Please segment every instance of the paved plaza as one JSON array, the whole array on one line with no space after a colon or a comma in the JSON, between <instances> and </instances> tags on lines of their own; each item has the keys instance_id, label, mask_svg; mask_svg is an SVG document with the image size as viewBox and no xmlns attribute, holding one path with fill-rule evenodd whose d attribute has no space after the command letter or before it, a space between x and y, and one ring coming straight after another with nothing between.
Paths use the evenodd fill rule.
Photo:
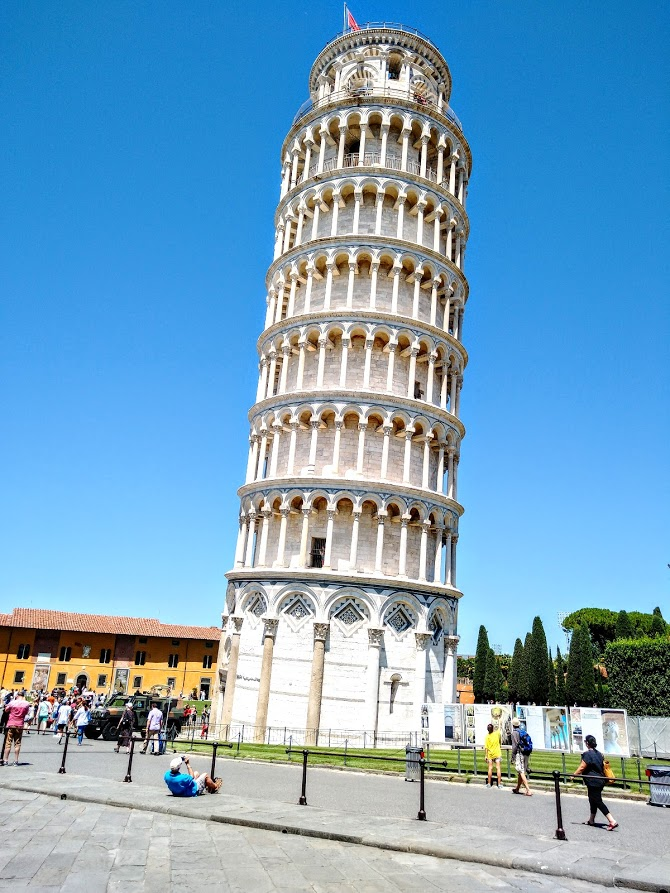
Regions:
<instances>
[{"instance_id":1,"label":"paved plaza","mask_svg":"<svg viewBox=\"0 0 670 893\"><path fill-rule=\"evenodd\" d=\"M419 786L394 777L320 768L309 768L306 807L298 807L301 767L219 759L217 773L224 777L223 794L186 800L170 797L161 778L172 755L134 757L132 784L123 784L128 757L113 752L111 744L99 741L69 748L66 775L57 774L62 748L51 738L31 735L26 741L20 765L0 768L0 813L4 828L0 885L71 889L86 882L87 891L141 883L139 890L174 884L235 890L415 890L487 890L493 887L526 890L594 890L615 884L655 891L670 890L670 812L641 803L611 799L611 806L621 826L614 834L582 826L587 807L585 796L562 796L567 843L554 840L555 815L553 795L538 791L533 798L515 797L509 791L433 780L426 784L427 823L416 821ZM194 768L208 771L210 759L193 755ZM47 882L44 875L57 863L60 867ZM54 864L49 856L61 854ZM219 874L212 883L213 867Z\"/></svg>"}]
</instances>

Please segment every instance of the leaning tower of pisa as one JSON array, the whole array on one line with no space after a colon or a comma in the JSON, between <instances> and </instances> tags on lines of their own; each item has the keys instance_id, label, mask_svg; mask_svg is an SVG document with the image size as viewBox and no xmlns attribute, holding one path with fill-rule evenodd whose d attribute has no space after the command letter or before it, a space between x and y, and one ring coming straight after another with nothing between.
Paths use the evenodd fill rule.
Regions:
<instances>
[{"instance_id":1,"label":"leaning tower of pisa","mask_svg":"<svg viewBox=\"0 0 670 893\"><path fill-rule=\"evenodd\" d=\"M346 31L327 44L314 63L309 78L310 99L300 108L283 142L274 259L268 271L265 323L257 344L260 363L256 400L249 413L250 447L245 481L240 490L239 535L224 608L216 722L232 728L241 723L259 740L268 740L267 730L289 728L313 742L323 730L353 730L371 735L419 730L423 703L454 703L456 696L457 607L456 558L461 507L457 497L458 462L464 430L458 407L466 354L461 342L468 288L463 269L469 225L464 205L472 158L459 121L450 108L451 76L446 62L432 42L412 29L383 23Z\"/></svg>"}]
</instances>

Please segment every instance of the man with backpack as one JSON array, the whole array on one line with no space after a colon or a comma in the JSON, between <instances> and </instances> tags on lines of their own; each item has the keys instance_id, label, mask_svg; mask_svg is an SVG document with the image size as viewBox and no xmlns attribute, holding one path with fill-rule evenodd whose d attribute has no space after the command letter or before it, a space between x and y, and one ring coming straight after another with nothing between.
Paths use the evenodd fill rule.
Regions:
<instances>
[{"instance_id":1,"label":"man with backpack","mask_svg":"<svg viewBox=\"0 0 670 893\"><path fill-rule=\"evenodd\" d=\"M517 782L516 787L512 789L514 794L520 794L522 785L524 788L524 792L526 796L532 796L527 779L529 757L532 752L533 746L531 738L525 728L521 728L520 720L516 716L512 721L512 752L511 756L517 773Z\"/></svg>"}]
</instances>

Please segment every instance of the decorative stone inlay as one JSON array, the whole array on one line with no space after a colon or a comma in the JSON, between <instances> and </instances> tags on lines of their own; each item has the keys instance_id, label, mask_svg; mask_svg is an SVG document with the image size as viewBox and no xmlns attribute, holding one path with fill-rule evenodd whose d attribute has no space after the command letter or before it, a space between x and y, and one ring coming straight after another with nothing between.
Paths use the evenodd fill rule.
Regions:
<instances>
[{"instance_id":1,"label":"decorative stone inlay","mask_svg":"<svg viewBox=\"0 0 670 893\"><path fill-rule=\"evenodd\" d=\"M267 609L266 599L260 594L253 599L252 599L247 608L247 612L259 619L264 614Z\"/></svg>"},{"instance_id":2,"label":"decorative stone inlay","mask_svg":"<svg viewBox=\"0 0 670 893\"><path fill-rule=\"evenodd\" d=\"M444 630L440 615L439 613L435 612L432 616L428 625L428 629L431 631L433 643L436 645L443 634Z\"/></svg>"},{"instance_id":3,"label":"decorative stone inlay","mask_svg":"<svg viewBox=\"0 0 670 893\"><path fill-rule=\"evenodd\" d=\"M430 641L432 637L430 633L415 633L415 642L417 651L424 651Z\"/></svg>"},{"instance_id":4,"label":"decorative stone inlay","mask_svg":"<svg viewBox=\"0 0 670 893\"><path fill-rule=\"evenodd\" d=\"M308 619L314 615L314 610L310 602L302 597L301 595L297 594L286 603L281 613L286 619L291 627L296 630L305 623Z\"/></svg>"},{"instance_id":5,"label":"decorative stone inlay","mask_svg":"<svg viewBox=\"0 0 670 893\"><path fill-rule=\"evenodd\" d=\"M402 634L414 626L414 619L408 608L404 605L400 604L393 608L389 614L387 614L385 623L399 635Z\"/></svg>"}]
</instances>

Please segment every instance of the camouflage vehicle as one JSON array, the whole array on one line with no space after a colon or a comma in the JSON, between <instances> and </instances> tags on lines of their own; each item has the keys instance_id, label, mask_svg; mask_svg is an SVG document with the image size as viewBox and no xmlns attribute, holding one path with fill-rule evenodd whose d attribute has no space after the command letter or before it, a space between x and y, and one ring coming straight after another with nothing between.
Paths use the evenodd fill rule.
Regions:
<instances>
[{"instance_id":1,"label":"camouflage vehicle","mask_svg":"<svg viewBox=\"0 0 670 893\"><path fill-rule=\"evenodd\" d=\"M133 695L118 693L112 694L102 706L97 707L92 710L90 723L85 727L85 734L87 738L97 739L101 737L105 740L111 741L118 739L118 725L127 700L132 700L134 708L135 720L134 730L143 732L146 727L147 716L151 708L151 703L155 702L163 713L164 721L167 716L168 737L173 738L180 733L184 720L184 708L178 705L178 698L171 698L164 695L147 692L137 692Z\"/></svg>"}]
</instances>

